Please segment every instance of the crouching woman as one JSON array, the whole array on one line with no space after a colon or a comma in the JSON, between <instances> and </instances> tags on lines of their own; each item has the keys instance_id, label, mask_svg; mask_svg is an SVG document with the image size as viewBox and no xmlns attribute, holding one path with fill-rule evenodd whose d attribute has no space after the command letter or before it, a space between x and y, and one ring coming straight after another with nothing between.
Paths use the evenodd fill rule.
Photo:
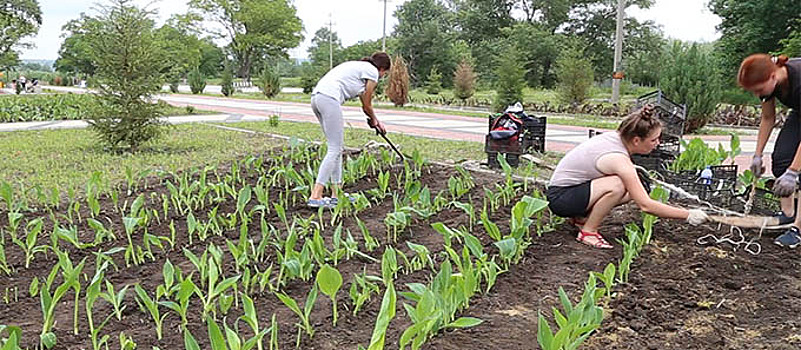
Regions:
<instances>
[{"instance_id":1,"label":"crouching woman","mask_svg":"<svg viewBox=\"0 0 801 350\"><path fill-rule=\"evenodd\" d=\"M683 219L693 225L701 224L710 218L700 209L689 210L668 205L652 199L640 181L631 158L631 154L648 154L658 146L661 134L662 126L652 106L646 106L624 118L616 132L608 132L592 138L577 146L566 154L558 164L550 180L546 193L551 211L556 215L568 218L570 223L577 226L579 231L576 239L580 242L598 248L613 248L598 231L601 224L614 207L633 200L642 211L664 218Z\"/></svg>"}]
</instances>

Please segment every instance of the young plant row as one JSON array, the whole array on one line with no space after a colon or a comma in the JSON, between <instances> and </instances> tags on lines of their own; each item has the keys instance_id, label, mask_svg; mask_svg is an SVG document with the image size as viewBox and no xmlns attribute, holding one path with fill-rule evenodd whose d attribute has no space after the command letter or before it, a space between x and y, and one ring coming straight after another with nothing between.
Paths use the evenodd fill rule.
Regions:
<instances>
[{"instance_id":1,"label":"young plant row","mask_svg":"<svg viewBox=\"0 0 801 350\"><path fill-rule=\"evenodd\" d=\"M654 215L643 213L642 229L635 223L630 223L625 226L626 240L619 239L618 242L624 247L623 256L616 267L613 263L609 263L602 273L590 272L588 280L585 285L584 291L578 303L573 305L563 288L559 288L558 292L562 311L554 307L552 310L557 329L551 329L549 322L540 311L538 318L538 342L542 350L575 350L596 330L600 327L604 315L603 308L599 304L603 301L606 305L612 297L612 290L617 283L627 283L630 270L633 259L637 257L644 246L650 243L653 232L653 227L657 219ZM666 201L668 193L662 187L657 187L651 193L651 197L657 200Z\"/></svg>"}]
</instances>

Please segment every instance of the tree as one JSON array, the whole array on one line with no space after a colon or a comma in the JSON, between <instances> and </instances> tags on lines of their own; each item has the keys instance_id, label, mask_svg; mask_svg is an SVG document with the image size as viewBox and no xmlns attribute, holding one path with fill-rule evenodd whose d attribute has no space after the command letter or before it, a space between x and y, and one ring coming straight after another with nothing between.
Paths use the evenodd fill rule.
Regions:
<instances>
[{"instance_id":1,"label":"tree","mask_svg":"<svg viewBox=\"0 0 801 350\"><path fill-rule=\"evenodd\" d=\"M322 27L317 30L311 41L311 45L308 49L309 58L313 65L324 68L326 71L329 67L331 56L333 59L332 64L335 66L343 62L342 55L343 48L340 40L335 32L329 31L328 27Z\"/></svg>"},{"instance_id":2,"label":"tree","mask_svg":"<svg viewBox=\"0 0 801 350\"><path fill-rule=\"evenodd\" d=\"M213 21L218 23L223 29L217 30L210 30L212 34L220 38L229 40L228 48L239 64L239 76L249 79L253 64L260 58L271 56L285 56L288 49L299 45L303 37L300 33L303 29L302 23L296 14L296 8L286 0L190 0L190 6L203 12Z\"/></svg>"},{"instance_id":3,"label":"tree","mask_svg":"<svg viewBox=\"0 0 801 350\"><path fill-rule=\"evenodd\" d=\"M786 55L789 57L797 57L801 56L801 29L799 29L790 34L788 38L782 40L781 43L783 46L781 53ZM801 21L801 19L798 20Z\"/></svg>"},{"instance_id":4,"label":"tree","mask_svg":"<svg viewBox=\"0 0 801 350\"><path fill-rule=\"evenodd\" d=\"M710 10L721 18L721 22L716 29L722 34L717 43L718 51L723 63L723 73L732 86L734 81L740 62L747 56L754 53L772 53L781 50L781 40L787 38L795 31L801 30L801 17L798 0L741 0L737 1L719 0L711 0L708 5Z\"/></svg>"},{"instance_id":5,"label":"tree","mask_svg":"<svg viewBox=\"0 0 801 350\"><path fill-rule=\"evenodd\" d=\"M408 94L410 86L408 68L404 59L400 55L396 55L392 60L392 65L390 69L388 83L387 82L386 94L395 106L404 106L408 101Z\"/></svg>"},{"instance_id":6,"label":"tree","mask_svg":"<svg viewBox=\"0 0 801 350\"><path fill-rule=\"evenodd\" d=\"M442 74L438 70L436 66L433 66L431 70L428 75L426 85L426 92L430 94L439 94L442 88Z\"/></svg>"},{"instance_id":7,"label":"tree","mask_svg":"<svg viewBox=\"0 0 801 350\"><path fill-rule=\"evenodd\" d=\"M613 70L614 49L616 22L616 1L589 1L580 3L573 7L570 18L565 27L565 33L583 38L587 46L585 52L592 62L596 79L602 80L609 79ZM624 30L623 53L624 61L643 52L652 52L660 50L664 42L661 32L652 21L641 22L632 17L626 17L624 23ZM635 5L641 8L649 8L654 0L632 0L627 3L628 6Z\"/></svg>"},{"instance_id":8,"label":"tree","mask_svg":"<svg viewBox=\"0 0 801 350\"><path fill-rule=\"evenodd\" d=\"M498 78L494 108L495 111L502 111L508 106L518 102L522 102L522 92L525 85L524 76L526 74L519 61L520 54L511 49L504 55L500 56L500 63L497 74Z\"/></svg>"},{"instance_id":9,"label":"tree","mask_svg":"<svg viewBox=\"0 0 801 350\"><path fill-rule=\"evenodd\" d=\"M67 22L62 28L64 40L59 50L59 56L54 65L56 71L61 73L91 76L95 74L97 67L92 57L91 46L87 38L87 34L93 31L97 31L100 24L96 18L88 16L84 13L81 13L80 17Z\"/></svg>"},{"instance_id":10,"label":"tree","mask_svg":"<svg viewBox=\"0 0 801 350\"><path fill-rule=\"evenodd\" d=\"M455 2L456 21L461 29L461 38L471 44L475 44L484 41L488 41L497 40L498 34L504 28L511 27L514 23L511 13L514 6L514 1L510 0L464 0Z\"/></svg>"},{"instance_id":11,"label":"tree","mask_svg":"<svg viewBox=\"0 0 801 350\"><path fill-rule=\"evenodd\" d=\"M477 76L474 71L473 67L468 60L462 60L455 70L453 79L454 85L454 95L458 98L465 100L473 96L475 89Z\"/></svg>"},{"instance_id":12,"label":"tree","mask_svg":"<svg viewBox=\"0 0 801 350\"><path fill-rule=\"evenodd\" d=\"M14 49L30 47L30 44L22 42L23 39L37 33L42 22L42 14L37 0L8 0L2 4L2 11L0 11L0 47L0 70L4 70L17 65L19 59L18 54Z\"/></svg>"},{"instance_id":13,"label":"tree","mask_svg":"<svg viewBox=\"0 0 801 350\"><path fill-rule=\"evenodd\" d=\"M130 0L112 0L110 5L101 5L97 26L87 33L92 58L97 66L96 76L98 84L98 107L89 123L91 128L97 132L101 141L114 150L129 150L135 153L142 144L160 135L163 123L160 119L163 113L159 105L152 103L153 94L160 92L163 78L164 55L154 33L154 21L150 18L152 12L135 7Z\"/></svg>"},{"instance_id":14,"label":"tree","mask_svg":"<svg viewBox=\"0 0 801 350\"><path fill-rule=\"evenodd\" d=\"M519 52L524 53L519 59L523 61L526 72L525 78L528 86L533 87L544 87L549 88L556 85L556 77L553 67L555 58L559 55L559 47L558 43L564 40L564 35L560 34L553 34L541 25L525 22L519 23L512 27L503 30L502 36L505 37L505 45L509 47L513 47Z\"/></svg>"},{"instance_id":15,"label":"tree","mask_svg":"<svg viewBox=\"0 0 801 350\"><path fill-rule=\"evenodd\" d=\"M581 103L589 97L589 92L594 80L593 69L590 61L585 58L582 41L578 39L574 39L567 44L560 54L556 62L556 71L559 83L557 90L561 100L567 103Z\"/></svg>"},{"instance_id":16,"label":"tree","mask_svg":"<svg viewBox=\"0 0 801 350\"><path fill-rule=\"evenodd\" d=\"M685 124L685 132L692 132L704 126L714 112L721 95L721 90L717 65L713 57L709 46L704 47L696 43L688 45L676 40L665 55L665 59L662 64L662 72L660 78L660 87L669 99L682 104L686 104L688 112L687 120Z\"/></svg>"},{"instance_id":17,"label":"tree","mask_svg":"<svg viewBox=\"0 0 801 350\"><path fill-rule=\"evenodd\" d=\"M395 13L398 23L395 28L395 33L398 43L397 53L408 59L412 81L421 86L433 66L438 66L445 76L450 78L455 64L453 57L452 43L455 36L452 29L454 25L453 15L439 0L411 0L399 6ZM451 81L446 81L446 86Z\"/></svg>"}]
</instances>

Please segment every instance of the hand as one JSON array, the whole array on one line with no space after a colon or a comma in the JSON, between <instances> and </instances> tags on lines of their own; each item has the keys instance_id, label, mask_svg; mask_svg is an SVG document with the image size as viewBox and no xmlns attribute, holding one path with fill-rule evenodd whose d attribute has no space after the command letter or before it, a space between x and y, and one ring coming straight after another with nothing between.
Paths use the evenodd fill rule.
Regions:
<instances>
[{"instance_id":1,"label":"hand","mask_svg":"<svg viewBox=\"0 0 801 350\"><path fill-rule=\"evenodd\" d=\"M749 168L756 178L758 178L764 173L764 169L762 161L762 157L761 155L757 155L755 154L752 159L752 162L750 168Z\"/></svg>"},{"instance_id":2,"label":"hand","mask_svg":"<svg viewBox=\"0 0 801 350\"><path fill-rule=\"evenodd\" d=\"M774 194L780 197L787 197L797 190L796 189L798 178L799 173L788 168L783 175L778 178L775 182L773 188Z\"/></svg>"},{"instance_id":3,"label":"hand","mask_svg":"<svg viewBox=\"0 0 801 350\"><path fill-rule=\"evenodd\" d=\"M368 120L368 124L371 128L375 129L378 134L382 134L382 135L386 134L386 130L384 125L376 118L374 119L370 119Z\"/></svg>"},{"instance_id":4,"label":"hand","mask_svg":"<svg viewBox=\"0 0 801 350\"><path fill-rule=\"evenodd\" d=\"M703 211L699 209L689 209L688 212L688 216L686 220L689 224L696 226L701 224L709 220L708 215Z\"/></svg>"}]
</instances>

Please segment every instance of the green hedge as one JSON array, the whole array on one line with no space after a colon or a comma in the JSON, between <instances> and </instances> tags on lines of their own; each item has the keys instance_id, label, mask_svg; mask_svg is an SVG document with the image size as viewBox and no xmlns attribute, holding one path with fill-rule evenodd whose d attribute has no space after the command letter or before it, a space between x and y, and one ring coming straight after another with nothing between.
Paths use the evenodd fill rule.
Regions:
<instances>
[{"instance_id":1,"label":"green hedge","mask_svg":"<svg viewBox=\"0 0 801 350\"><path fill-rule=\"evenodd\" d=\"M94 102L93 96L76 94L53 94L51 95L0 95L0 122L22 122L37 121L60 120L77 120L89 118Z\"/></svg>"}]
</instances>

